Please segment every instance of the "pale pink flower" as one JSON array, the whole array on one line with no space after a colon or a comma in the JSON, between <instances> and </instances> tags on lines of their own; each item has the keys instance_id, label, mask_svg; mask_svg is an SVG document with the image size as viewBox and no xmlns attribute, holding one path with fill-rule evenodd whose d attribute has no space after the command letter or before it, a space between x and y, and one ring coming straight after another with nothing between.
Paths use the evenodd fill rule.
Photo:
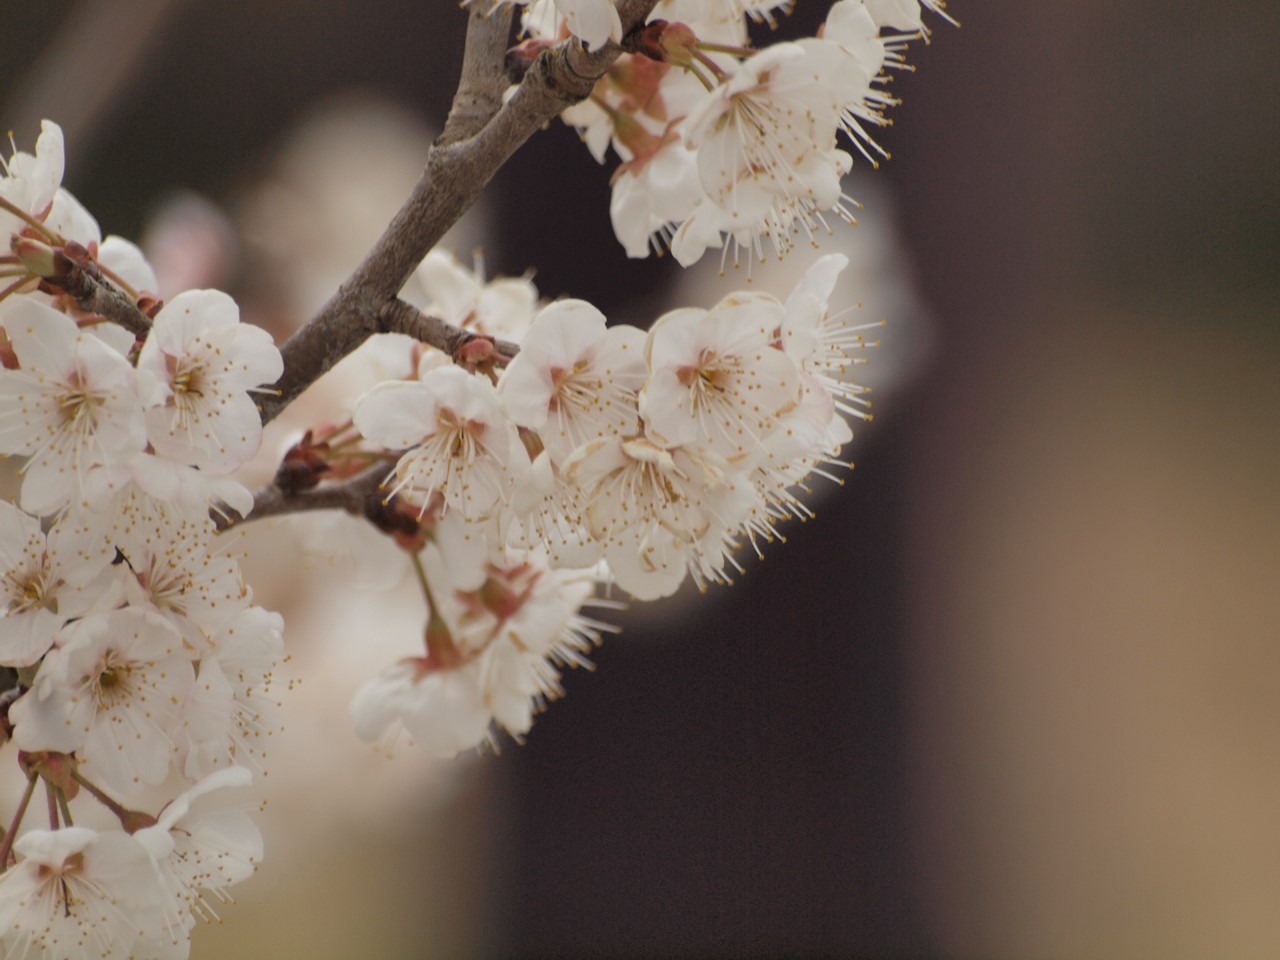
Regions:
<instances>
[{"instance_id":1,"label":"pale pink flower","mask_svg":"<svg viewBox=\"0 0 1280 960\"><path fill-rule=\"evenodd\" d=\"M181 723L179 707L187 695L194 679L193 665L176 630L156 615L133 608L88 616L65 628L58 647L45 656L32 688L10 708L15 743L23 750L75 751L84 762L85 774L120 794L135 794L142 785L160 783L169 773L171 751Z\"/></svg>"},{"instance_id":2,"label":"pale pink flower","mask_svg":"<svg viewBox=\"0 0 1280 960\"><path fill-rule=\"evenodd\" d=\"M57 830L32 830L18 838L13 847L19 862L0 877L0 954L7 960L84 960L109 957L154 956L149 946L166 940L163 884L143 846L125 833L99 833L83 827L67 827Z\"/></svg>"},{"instance_id":3,"label":"pale pink flower","mask_svg":"<svg viewBox=\"0 0 1280 960\"><path fill-rule=\"evenodd\" d=\"M23 509L40 516L55 512L82 495L85 475L92 466L116 462L142 450L145 443L141 404L135 388L135 372L124 355L133 342L133 336L111 324L99 324L92 333L81 331L69 317L41 303L25 299L5 304L3 323L21 367L17 370L0 369L0 453L27 455L20 501Z\"/></svg>"},{"instance_id":4,"label":"pale pink flower","mask_svg":"<svg viewBox=\"0 0 1280 960\"><path fill-rule=\"evenodd\" d=\"M261 417L249 393L278 379L283 369L279 351L266 331L239 322L239 310L233 299L218 290L186 291L167 303L156 317L138 358L138 366L164 385L164 402L146 411L147 438L161 457L223 475L246 463L256 452L262 439Z\"/></svg>"},{"instance_id":5,"label":"pale pink flower","mask_svg":"<svg viewBox=\"0 0 1280 960\"><path fill-rule=\"evenodd\" d=\"M554 463L559 464L580 444L605 436L635 433L637 420L636 397L647 376L644 354L644 332L630 326L606 327L605 316L590 304L580 300L562 300L541 310L522 342L521 350L504 372L497 389L512 422L537 432Z\"/></svg>"},{"instance_id":6,"label":"pale pink flower","mask_svg":"<svg viewBox=\"0 0 1280 960\"><path fill-rule=\"evenodd\" d=\"M416 503L426 504L431 494L439 491L449 508L458 510L469 522L484 519L509 498L516 475L522 464L527 471L528 457L490 382L452 365L428 370L419 382L381 383L361 399L354 412L354 424L367 439L393 449L409 448L396 465L391 493L405 492Z\"/></svg>"}]
</instances>

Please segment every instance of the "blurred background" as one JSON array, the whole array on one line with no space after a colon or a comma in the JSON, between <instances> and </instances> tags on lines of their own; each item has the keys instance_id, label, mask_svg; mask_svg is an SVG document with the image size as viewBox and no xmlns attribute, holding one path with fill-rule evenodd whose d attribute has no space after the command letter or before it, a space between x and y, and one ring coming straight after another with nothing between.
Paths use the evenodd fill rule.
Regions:
<instances>
[{"instance_id":1,"label":"blurred background","mask_svg":"<svg viewBox=\"0 0 1280 960\"><path fill-rule=\"evenodd\" d=\"M876 421L857 430L855 474L733 587L621 614L624 635L609 641L519 747L443 766L403 745L389 761L350 734L346 706L357 685L416 642L413 594L355 592L340 565L312 567L313 590L291 576L294 538L260 533L257 597L285 612L300 687L286 702L286 735L270 759L266 863L217 926L197 931L193 958L677 957L994 958L1280 957L1280 92L1280 16L1263 0L1191 2L951 0L961 31L940 24L893 86L904 102L880 140L894 159L851 182L863 221L830 241L854 261L841 294L888 324L868 374L876 386ZM412 184L454 88L465 16L451 0L39 0L0 0L0 123L29 149L45 116L67 131L68 185L110 231L143 240L180 283L231 289L250 318L283 337L346 275ZM677 298L705 307L741 283L706 270L682 278L672 261L627 261L608 226L607 179L568 129L555 124L518 153L453 244L464 262L480 247L489 275L535 272L543 296L585 296L618 321L645 323ZM793 23L812 25L826 5L800 0Z\"/></svg>"}]
</instances>

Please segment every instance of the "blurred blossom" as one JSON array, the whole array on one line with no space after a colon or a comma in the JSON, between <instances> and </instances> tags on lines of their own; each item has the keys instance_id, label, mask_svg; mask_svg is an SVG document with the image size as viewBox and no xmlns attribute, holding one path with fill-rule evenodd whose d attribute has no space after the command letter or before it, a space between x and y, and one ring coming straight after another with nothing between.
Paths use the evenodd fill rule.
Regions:
<instances>
[{"instance_id":1,"label":"blurred blossom","mask_svg":"<svg viewBox=\"0 0 1280 960\"><path fill-rule=\"evenodd\" d=\"M204 197L186 190L163 201L144 229L141 245L157 276L160 296L166 300L185 290L212 288L222 289L228 287L238 266L239 244L233 227L221 209Z\"/></svg>"}]
</instances>

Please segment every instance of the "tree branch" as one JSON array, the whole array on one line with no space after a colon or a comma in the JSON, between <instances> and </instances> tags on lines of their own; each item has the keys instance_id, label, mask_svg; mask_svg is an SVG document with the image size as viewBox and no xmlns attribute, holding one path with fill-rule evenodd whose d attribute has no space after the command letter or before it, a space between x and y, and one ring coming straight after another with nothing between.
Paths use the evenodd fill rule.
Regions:
<instances>
[{"instance_id":1,"label":"tree branch","mask_svg":"<svg viewBox=\"0 0 1280 960\"><path fill-rule=\"evenodd\" d=\"M448 145L466 139L479 131L500 108L503 94L510 83L505 74L504 61L510 38L513 7L504 5L491 12L482 12L482 2L470 6L461 76L444 129L437 141L440 145Z\"/></svg>"},{"instance_id":2,"label":"tree branch","mask_svg":"<svg viewBox=\"0 0 1280 960\"><path fill-rule=\"evenodd\" d=\"M96 277L86 268L78 264L72 266L66 274L50 281L75 299L81 309L97 314L122 326L139 337L145 337L151 329L151 321L128 297L114 287Z\"/></svg>"},{"instance_id":3,"label":"tree branch","mask_svg":"<svg viewBox=\"0 0 1280 960\"><path fill-rule=\"evenodd\" d=\"M382 505L381 485L391 468L385 463L378 463L344 481L324 484L308 489L290 492L283 490L274 482L260 489L254 496L254 507L248 519L256 520L274 516L318 510L339 509L358 517L368 517L371 502ZM241 522L219 516L215 521L219 533Z\"/></svg>"},{"instance_id":4,"label":"tree branch","mask_svg":"<svg viewBox=\"0 0 1280 960\"><path fill-rule=\"evenodd\" d=\"M623 50L613 43L591 53L576 40L571 39L543 53L512 96L477 133L464 140L437 143L430 149L424 172L407 201L362 262L315 317L283 344L284 373L276 385L277 394L260 396L258 405L264 424L274 418L309 385L378 330L383 308L396 296L416 266L475 201L500 167L532 134L568 106L583 99ZM657 0L623 0L618 6L625 32L643 22ZM485 53L471 56L478 77L490 61L493 23L483 29L474 18L470 24L486 37ZM465 130L478 114L465 109L454 124L454 132ZM486 93L474 102L488 102Z\"/></svg>"},{"instance_id":5,"label":"tree branch","mask_svg":"<svg viewBox=\"0 0 1280 960\"><path fill-rule=\"evenodd\" d=\"M496 353L509 360L519 352L519 345L508 341L498 340L480 335L453 325L436 316L426 314L402 300L396 298L389 301L381 310L379 332L405 334L444 352L456 360L460 351L470 342L478 339L491 340Z\"/></svg>"}]
</instances>

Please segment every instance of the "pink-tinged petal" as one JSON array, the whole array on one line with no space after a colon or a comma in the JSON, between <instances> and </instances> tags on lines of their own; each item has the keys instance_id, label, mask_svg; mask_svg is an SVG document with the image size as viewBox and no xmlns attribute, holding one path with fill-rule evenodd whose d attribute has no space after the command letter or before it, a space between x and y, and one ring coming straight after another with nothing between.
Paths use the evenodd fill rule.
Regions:
<instances>
[{"instance_id":1,"label":"pink-tinged petal","mask_svg":"<svg viewBox=\"0 0 1280 960\"><path fill-rule=\"evenodd\" d=\"M375 387L361 398L354 411L353 420L360 433L371 441L393 448L412 446L437 429L436 418L437 409L432 391L419 382L396 383L386 382Z\"/></svg>"}]
</instances>

